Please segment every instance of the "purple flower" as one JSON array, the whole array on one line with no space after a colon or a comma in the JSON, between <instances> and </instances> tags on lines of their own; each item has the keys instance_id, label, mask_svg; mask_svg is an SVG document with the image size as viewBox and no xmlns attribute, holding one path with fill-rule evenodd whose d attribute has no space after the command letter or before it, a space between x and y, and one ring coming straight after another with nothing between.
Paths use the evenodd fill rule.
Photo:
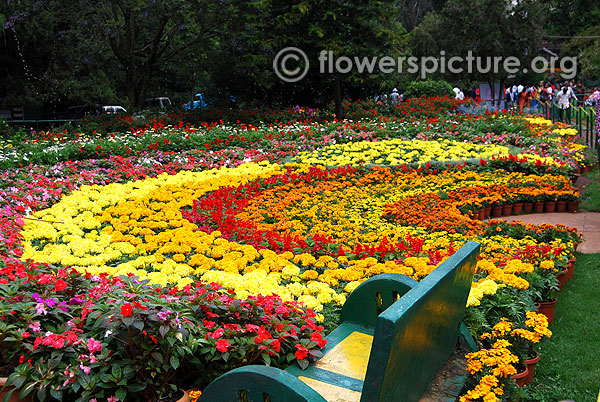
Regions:
<instances>
[{"instance_id":1,"label":"purple flower","mask_svg":"<svg viewBox=\"0 0 600 402\"><path fill-rule=\"evenodd\" d=\"M161 312L157 313L157 316L163 321L165 321L172 312L170 311L166 311L168 312Z\"/></svg>"}]
</instances>

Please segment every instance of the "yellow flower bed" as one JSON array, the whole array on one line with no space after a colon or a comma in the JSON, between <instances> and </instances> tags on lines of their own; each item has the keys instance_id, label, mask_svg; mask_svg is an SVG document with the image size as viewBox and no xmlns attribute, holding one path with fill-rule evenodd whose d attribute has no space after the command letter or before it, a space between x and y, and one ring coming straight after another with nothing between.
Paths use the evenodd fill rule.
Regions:
<instances>
[{"instance_id":1,"label":"yellow flower bed","mask_svg":"<svg viewBox=\"0 0 600 402\"><path fill-rule=\"evenodd\" d=\"M551 120L543 118L544 117L526 117L523 119L532 124L540 125L542 126L546 126L553 125L553 123Z\"/></svg>"},{"instance_id":2,"label":"yellow flower bed","mask_svg":"<svg viewBox=\"0 0 600 402\"><path fill-rule=\"evenodd\" d=\"M311 152L304 152L295 157L294 161L311 164L321 164L329 166L343 166L347 165L356 166L362 163L366 164L387 165L391 166L415 163L423 164L429 161L439 161L443 162L473 159L485 159L495 156L509 156L509 148L505 146L476 144L445 140L433 141L392 139L376 142L364 141L333 145Z\"/></svg>"}]
</instances>

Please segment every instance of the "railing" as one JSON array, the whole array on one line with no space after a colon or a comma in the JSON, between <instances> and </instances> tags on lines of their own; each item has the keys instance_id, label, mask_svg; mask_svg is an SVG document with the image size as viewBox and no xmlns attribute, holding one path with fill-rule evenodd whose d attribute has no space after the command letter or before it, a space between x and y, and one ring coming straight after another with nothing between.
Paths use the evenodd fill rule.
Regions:
<instances>
[{"instance_id":1,"label":"railing","mask_svg":"<svg viewBox=\"0 0 600 402\"><path fill-rule=\"evenodd\" d=\"M571 125L578 130L579 135L590 148L597 149L600 156L600 150L598 142L598 133L596 129L596 119L598 118L594 107L572 106L570 108L562 111L562 122ZM561 111L555 102L547 105L542 109L545 117L553 122L561 121Z\"/></svg>"},{"instance_id":2,"label":"railing","mask_svg":"<svg viewBox=\"0 0 600 402\"><path fill-rule=\"evenodd\" d=\"M28 126L33 128L32 124L35 124L35 129L39 131L40 125L44 126L48 126L52 127L53 126L70 122L75 122L80 120L76 119L56 119L54 120L40 119L38 120L6 120L7 123L13 126Z\"/></svg>"}]
</instances>

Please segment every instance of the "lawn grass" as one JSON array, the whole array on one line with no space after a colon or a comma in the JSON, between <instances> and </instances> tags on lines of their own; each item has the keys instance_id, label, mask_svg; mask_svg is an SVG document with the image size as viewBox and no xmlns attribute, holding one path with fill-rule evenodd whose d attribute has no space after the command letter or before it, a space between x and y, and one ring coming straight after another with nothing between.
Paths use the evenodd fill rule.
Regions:
<instances>
[{"instance_id":1,"label":"lawn grass","mask_svg":"<svg viewBox=\"0 0 600 402\"><path fill-rule=\"evenodd\" d=\"M521 400L532 402L555 402L568 399L578 402L597 402L600 385L600 254L584 254L578 253L574 279L566 284L565 288L559 292L555 321L550 327L553 332L552 338L543 341L540 347L541 360L537 366L533 383L527 389L527 396Z\"/></svg>"},{"instance_id":2,"label":"lawn grass","mask_svg":"<svg viewBox=\"0 0 600 402\"><path fill-rule=\"evenodd\" d=\"M583 190L582 201L580 204L580 209L583 210L593 212L600 212L600 175L597 168L595 168L590 172L583 175L591 181Z\"/></svg>"}]
</instances>

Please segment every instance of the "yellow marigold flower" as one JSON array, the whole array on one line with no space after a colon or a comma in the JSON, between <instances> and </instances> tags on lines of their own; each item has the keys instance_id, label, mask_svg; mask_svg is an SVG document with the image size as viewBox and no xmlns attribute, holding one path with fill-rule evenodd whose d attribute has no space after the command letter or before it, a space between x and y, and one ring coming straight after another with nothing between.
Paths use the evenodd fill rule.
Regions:
<instances>
[{"instance_id":1,"label":"yellow marigold flower","mask_svg":"<svg viewBox=\"0 0 600 402\"><path fill-rule=\"evenodd\" d=\"M351 281L353 282L350 282L345 286L344 291L351 293L360 285L360 282L356 281Z\"/></svg>"},{"instance_id":2,"label":"yellow marigold flower","mask_svg":"<svg viewBox=\"0 0 600 402\"><path fill-rule=\"evenodd\" d=\"M177 253L179 254L174 254L173 257L172 257L175 262L181 262L185 261L185 255L181 254Z\"/></svg>"},{"instance_id":3,"label":"yellow marigold flower","mask_svg":"<svg viewBox=\"0 0 600 402\"><path fill-rule=\"evenodd\" d=\"M314 270L307 270L303 272L302 277L303 279L308 281L310 280L314 280L318 278L318 272Z\"/></svg>"}]
</instances>

